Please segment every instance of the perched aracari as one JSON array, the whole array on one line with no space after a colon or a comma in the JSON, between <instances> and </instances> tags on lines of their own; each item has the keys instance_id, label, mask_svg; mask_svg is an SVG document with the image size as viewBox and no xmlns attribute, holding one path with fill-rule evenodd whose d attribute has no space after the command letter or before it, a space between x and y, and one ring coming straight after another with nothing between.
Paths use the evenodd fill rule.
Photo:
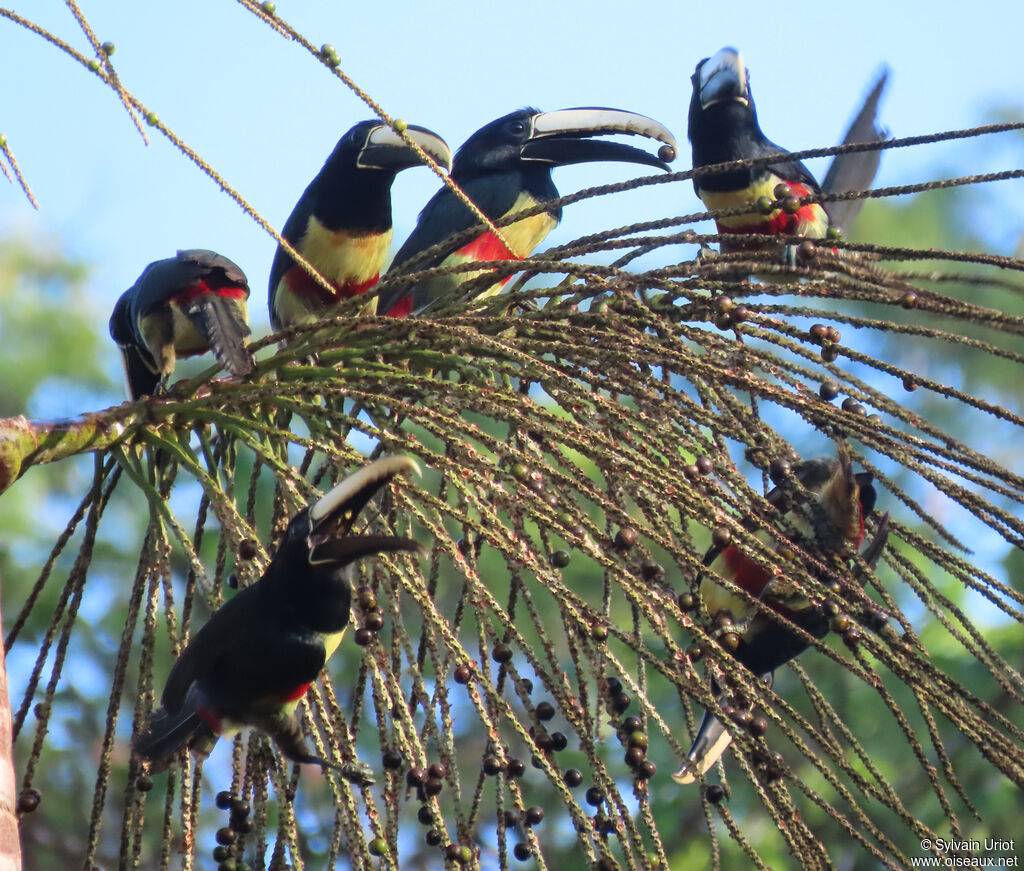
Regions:
<instances>
[{"instance_id":1,"label":"perched aracari","mask_svg":"<svg viewBox=\"0 0 1024 871\"><path fill-rule=\"evenodd\" d=\"M312 755L303 737L297 707L341 640L350 619L351 589L348 567L358 559L381 553L421 551L415 540L380 534L351 534L355 519L377 491L397 474L420 470L410 457L390 456L363 467L293 517L274 556L261 578L226 602L194 636L173 666L161 697L161 706L134 740L134 751L162 771L185 746L202 757L209 753L219 736L232 734L248 724L267 733L288 760L339 768L346 777L366 780L366 770L356 764L338 765Z\"/></svg>"},{"instance_id":2,"label":"perched aracari","mask_svg":"<svg viewBox=\"0 0 1024 871\"><path fill-rule=\"evenodd\" d=\"M692 77L693 90L689 109L688 130L695 169L719 163L777 155L782 159L777 163L696 176L693 180L695 191L710 211L751 207L764 197L769 203L780 199L779 185L787 185L792 198L868 189L878 168L880 152L875 150L838 155L832 162L824 186L820 186L802 163L788 158L789 152L767 139L759 126L747 70L740 52L728 47L701 61ZM719 234L799 235L815 240L826 236L831 226L848 228L859 211L863 200L849 200L826 204L810 203L789 209L778 208L767 213L750 213L717 218ZM843 144L883 141L887 136L874 119L887 74L883 71L846 135ZM746 247L738 240L721 244L723 252Z\"/></svg>"},{"instance_id":3,"label":"perched aracari","mask_svg":"<svg viewBox=\"0 0 1024 871\"><path fill-rule=\"evenodd\" d=\"M333 306L346 299L360 295L376 284L393 236L391 188L398 171L424 164L422 158L393 129L376 119L355 124L341 139L296 204L281 234L335 289L333 293L321 287L280 245L277 249L270 273L269 292L270 321L275 330L315 321L327 315ZM408 124L405 133L439 164L449 170L452 159L450 149L441 137L425 128Z\"/></svg>"},{"instance_id":4,"label":"perched aracari","mask_svg":"<svg viewBox=\"0 0 1024 871\"><path fill-rule=\"evenodd\" d=\"M821 604L810 601L793 583L773 577L769 570L741 551L736 545L711 546L703 561L711 570L701 579L700 594L708 613L719 620L728 616L740 640L732 655L755 675L770 683L773 671L805 650L809 642L765 611L769 609L820 640L830 629L830 618ZM865 538L865 520L875 507L876 495L870 472L853 473L847 448L840 443L838 459L818 458L793 465L793 476L806 491L807 502L794 507L795 486L779 485L766 496L768 503L784 513L787 524L795 528L809 546L822 553L838 553L845 544L856 550ZM706 711L686 760L674 777L680 783L692 783L713 766L731 742L731 735L713 713ZM887 517L863 556L872 566L882 551L888 529ZM760 607L748 602L718 582L723 577L761 603ZM778 552L790 547L762 530L756 536ZM723 697L717 685L713 688L717 696Z\"/></svg>"},{"instance_id":5,"label":"perched aracari","mask_svg":"<svg viewBox=\"0 0 1024 871\"><path fill-rule=\"evenodd\" d=\"M212 350L221 366L234 376L250 374L252 363L247 347L249 334L247 303L249 289L245 274L234 262L208 249L178 250L176 256L149 264L134 284L117 301L109 323L110 335L121 349L129 394L134 399L154 393L173 372L177 358L192 356Z\"/></svg>"},{"instance_id":6,"label":"perched aracari","mask_svg":"<svg viewBox=\"0 0 1024 871\"><path fill-rule=\"evenodd\" d=\"M670 131L652 119L626 111L597 107L568 109L544 113L531 107L518 110L487 124L469 137L456 153L450 177L491 221L498 221L510 214L559 197L550 173L554 167L596 161L628 162L669 170L666 162L640 149L620 143L596 140L592 137L616 134L636 134L662 142L664 155L674 160L677 145ZM520 259L530 255L562 218L559 205L499 229L511 251L489 230L469 240L456 241L428 259L416 259L424 251L479 224L478 217L445 186L425 206L411 235L398 252L388 273L402 272L478 261ZM424 281L414 286L382 293L377 310L397 316L420 311L438 299L452 295L461 284L481 273L465 272ZM507 280L496 283L490 293L497 293Z\"/></svg>"}]
</instances>

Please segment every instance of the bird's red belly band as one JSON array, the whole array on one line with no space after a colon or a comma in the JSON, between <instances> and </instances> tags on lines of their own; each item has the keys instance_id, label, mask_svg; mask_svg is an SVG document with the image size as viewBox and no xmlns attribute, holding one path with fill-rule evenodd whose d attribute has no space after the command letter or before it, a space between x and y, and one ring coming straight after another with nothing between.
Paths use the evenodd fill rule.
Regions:
<instances>
[{"instance_id":1,"label":"bird's red belly band","mask_svg":"<svg viewBox=\"0 0 1024 871\"><path fill-rule=\"evenodd\" d=\"M219 735L222 730L222 718L213 710L201 704L196 704L196 713L210 728L215 734Z\"/></svg>"},{"instance_id":2,"label":"bird's red belly band","mask_svg":"<svg viewBox=\"0 0 1024 871\"><path fill-rule=\"evenodd\" d=\"M385 314L386 317L397 318L402 318L406 317L411 313L413 305L413 298L411 294L407 294L396 301L392 306Z\"/></svg>"},{"instance_id":3,"label":"bird's red belly band","mask_svg":"<svg viewBox=\"0 0 1024 871\"><path fill-rule=\"evenodd\" d=\"M724 234L796 235L800 233L800 228L814 226L819 219L819 213L822 209L821 204L811 203L800 207L797 212L791 214L779 209L771 217L752 215L748 216L749 220L739 224L724 225L716 221L718 232ZM812 193L806 186L793 182L787 182L794 196L799 197L807 196Z\"/></svg>"},{"instance_id":4,"label":"bird's red belly band","mask_svg":"<svg viewBox=\"0 0 1024 871\"><path fill-rule=\"evenodd\" d=\"M200 281L173 295L170 300L183 307L192 301L208 294L213 294L223 298L236 299L245 299L248 295L248 289L237 285L226 285L218 287L212 287L204 281Z\"/></svg>"},{"instance_id":5,"label":"bird's red belly band","mask_svg":"<svg viewBox=\"0 0 1024 871\"><path fill-rule=\"evenodd\" d=\"M493 233L488 231L461 248L455 254L461 260L480 260L484 261L497 260L519 260L524 259L515 254Z\"/></svg>"},{"instance_id":6,"label":"bird's red belly band","mask_svg":"<svg viewBox=\"0 0 1024 871\"><path fill-rule=\"evenodd\" d=\"M292 702L302 699L311 685L311 683L305 683L299 685L289 693L283 697L283 702Z\"/></svg>"},{"instance_id":7,"label":"bird's red belly band","mask_svg":"<svg viewBox=\"0 0 1024 871\"><path fill-rule=\"evenodd\" d=\"M331 284L336 289L332 292L328 291L317 282L301 267L297 265L289 269L284 278L287 287L294 295L307 299L313 300L321 306L335 305L342 299L347 299L363 294L378 282L379 274L374 275L366 281L352 281L341 284Z\"/></svg>"},{"instance_id":8,"label":"bird's red belly band","mask_svg":"<svg viewBox=\"0 0 1024 871\"><path fill-rule=\"evenodd\" d=\"M768 571L743 554L734 546L728 546L722 554L724 563L731 573L733 582L739 587L755 598L759 598L764 589L768 585L770 578Z\"/></svg>"}]
</instances>

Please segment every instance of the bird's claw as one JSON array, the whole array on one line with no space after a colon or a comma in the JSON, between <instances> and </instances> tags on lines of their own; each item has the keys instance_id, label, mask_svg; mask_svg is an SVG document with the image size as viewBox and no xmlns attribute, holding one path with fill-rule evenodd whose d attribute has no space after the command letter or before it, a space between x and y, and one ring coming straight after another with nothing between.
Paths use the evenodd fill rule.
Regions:
<instances>
[{"instance_id":1,"label":"bird's claw","mask_svg":"<svg viewBox=\"0 0 1024 871\"><path fill-rule=\"evenodd\" d=\"M376 781L373 770L367 763L356 761L339 764L327 764L333 768L344 778L350 782L358 786L367 787L373 785Z\"/></svg>"},{"instance_id":2,"label":"bird's claw","mask_svg":"<svg viewBox=\"0 0 1024 871\"><path fill-rule=\"evenodd\" d=\"M702 245L697 253L696 260L698 264L702 266L713 262L719 258L719 253L713 249L704 245Z\"/></svg>"}]
</instances>

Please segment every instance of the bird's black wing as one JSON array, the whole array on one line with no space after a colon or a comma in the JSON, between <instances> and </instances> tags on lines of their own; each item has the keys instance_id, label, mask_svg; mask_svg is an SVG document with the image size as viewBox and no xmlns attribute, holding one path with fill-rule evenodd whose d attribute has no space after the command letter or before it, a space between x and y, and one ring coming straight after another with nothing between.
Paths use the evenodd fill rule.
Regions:
<instances>
[{"instance_id":1,"label":"bird's black wing","mask_svg":"<svg viewBox=\"0 0 1024 871\"><path fill-rule=\"evenodd\" d=\"M131 291L124 294L118 299L109 322L109 333L121 351L128 391L131 398L136 399L144 395L152 395L159 384L161 378L154 359L144 346L130 315Z\"/></svg>"},{"instance_id":2,"label":"bird's black wing","mask_svg":"<svg viewBox=\"0 0 1024 871\"><path fill-rule=\"evenodd\" d=\"M175 259L181 266L183 275L193 275L198 278L216 270L222 270L226 278L233 283L243 286L247 286L247 279L240 267L228 258L208 249L186 249L178 251Z\"/></svg>"},{"instance_id":3,"label":"bird's black wing","mask_svg":"<svg viewBox=\"0 0 1024 871\"><path fill-rule=\"evenodd\" d=\"M451 254L470 240L454 242L429 259L411 265L407 271L404 265L418 254L451 237L460 234L479 223L477 216L446 187L436 193L420 213L416 227L400 248L387 273L421 270L438 266ZM461 188L483 213L493 220L500 218L512 209L523 186L518 173L495 173L459 183ZM416 296L417 286L383 292L378 302L378 312L387 313L397 301L410 295Z\"/></svg>"},{"instance_id":4,"label":"bird's black wing","mask_svg":"<svg viewBox=\"0 0 1024 871\"><path fill-rule=\"evenodd\" d=\"M313 182L304 191L286 221L281 234L294 248L301 251L301 241L306 232L309 219L313 215L315 194L311 190ZM273 329L280 329L281 325L275 314L275 302L278 285L286 273L295 265L295 260L278 244L271 266L268 290L268 305Z\"/></svg>"},{"instance_id":5,"label":"bird's black wing","mask_svg":"<svg viewBox=\"0 0 1024 871\"><path fill-rule=\"evenodd\" d=\"M173 665L161 697L161 704L169 712L174 713L179 710L192 683L201 676L221 657L223 649L234 645L238 639L246 636L254 614L260 610L260 593L257 585L240 591L213 614L207 623L194 635Z\"/></svg>"},{"instance_id":6,"label":"bird's black wing","mask_svg":"<svg viewBox=\"0 0 1024 871\"><path fill-rule=\"evenodd\" d=\"M231 279L245 285L245 277L235 264L215 252L204 249L177 252L178 256L154 262L146 268L130 290L130 313L134 324L149 313L165 304L169 298L207 276L216 268L230 267L233 274Z\"/></svg>"},{"instance_id":7,"label":"bird's black wing","mask_svg":"<svg viewBox=\"0 0 1024 871\"><path fill-rule=\"evenodd\" d=\"M252 633L231 648L221 648L219 656L200 682L205 697L216 700L217 709L229 715L236 711L244 711L278 704L282 698L304 692L305 686L314 681L326 662L326 651L321 635L307 631L282 631L281 627L266 626L262 628L254 627Z\"/></svg>"},{"instance_id":8,"label":"bird's black wing","mask_svg":"<svg viewBox=\"0 0 1024 871\"><path fill-rule=\"evenodd\" d=\"M780 161L769 165L771 171L787 182L794 182L804 186L814 193L820 192L821 188L817 181L811 173L802 162L791 158L791 152L766 139L763 144L754 150L750 157L759 157L773 155L780 155Z\"/></svg>"},{"instance_id":9,"label":"bird's black wing","mask_svg":"<svg viewBox=\"0 0 1024 871\"><path fill-rule=\"evenodd\" d=\"M458 233L462 232L479 223L478 218L455 195L448 187L439 190L420 213L416 227L396 254L389 271L397 271L415 255ZM505 215L512 207L522 187L518 173L503 173L479 177L460 183L460 187L482 212L493 220ZM416 265L415 270L436 266L455 249L455 245L427 261Z\"/></svg>"}]
</instances>

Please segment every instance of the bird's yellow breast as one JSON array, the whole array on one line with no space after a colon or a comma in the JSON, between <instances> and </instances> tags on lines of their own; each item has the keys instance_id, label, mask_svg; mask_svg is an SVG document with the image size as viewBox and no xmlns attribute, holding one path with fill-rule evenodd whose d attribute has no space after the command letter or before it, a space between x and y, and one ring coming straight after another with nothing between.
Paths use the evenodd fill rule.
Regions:
<instances>
[{"instance_id":1,"label":"bird's yellow breast","mask_svg":"<svg viewBox=\"0 0 1024 871\"><path fill-rule=\"evenodd\" d=\"M310 217L305 234L299 247L300 252L324 277L341 288L350 283L357 284L376 278L384 263L392 240L393 230L389 229L383 232L360 235L347 231L333 231L326 228L314 217Z\"/></svg>"},{"instance_id":2,"label":"bird's yellow breast","mask_svg":"<svg viewBox=\"0 0 1024 871\"><path fill-rule=\"evenodd\" d=\"M795 214L788 214L777 208L768 214L756 213L718 217L716 223L722 232L738 232L805 235L809 238L823 238L828 230L829 222L827 214L819 203L803 205ZM759 198L766 197L772 201L776 200L775 189L779 184L787 183L795 196L806 196L813 192L799 183L787 181L770 172L766 177L741 190L731 191L712 191L702 188L700 196L709 211L714 211L741 208L751 208Z\"/></svg>"},{"instance_id":3,"label":"bird's yellow breast","mask_svg":"<svg viewBox=\"0 0 1024 871\"><path fill-rule=\"evenodd\" d=\"M530 255L559 222L547 211L498 228L504 242L500 241L492 232L487 231L450 255L444 260L444 265L493 260L521 259ZM528 194L522 192L506 215L536 205L537 201ZM456 274L448 280L458 285L484 274L482 270ZM509 279L505 278L478 296L482 298L498 293Z\"/></svg>"},{"instance_id":4,"label":"bird's yellow breast","mask_svg":"<svg viewBox=\"0 0 1024 871\"><path fill-rule=\"evenodd\" d=\"M558 223L555 217L545 210L539 214L523 219L503 228L499 228L502 235L518 257L527 257L534 251ZM519 194L514 204L507 214L513 213L537 205L537 200L525 192Z\"/></svg>"}]
</instances>

